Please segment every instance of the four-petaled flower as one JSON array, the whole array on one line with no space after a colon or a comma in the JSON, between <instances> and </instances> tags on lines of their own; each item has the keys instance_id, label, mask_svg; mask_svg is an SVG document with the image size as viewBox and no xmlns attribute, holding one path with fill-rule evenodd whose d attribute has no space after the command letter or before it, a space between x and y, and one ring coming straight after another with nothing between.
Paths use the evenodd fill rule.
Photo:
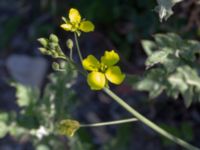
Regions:
<instances>
[{"instance_id":1,"label":"four-petaled flower","mask_svg":"<svg viewBox=\"0 0 200 150\"><path fill-rule=\"evenodd\" d=\"M71 8L69 12L69 19L67 19L63 17L63 19L65 23L63 24L61 24L61 28L62 28L67 31L75 32L79 35L80 35L80 31L87 32L89 32L94 31L94 27L93 23L84 19L81 19L81 16L78 10L73 8Z\"/></svg>"},{"instance_id":2,"label":"four-petaled flower","mask_svg":"<svg viewBox=\"0 0 200 150\"><path fill-rule=\"evenodd\" d=\"M92 55L87 56L82 62L83 67L85 70L92 71L88 74L87 79L87 81L89 85L92 90L100 90L107 86L109 81L114 84L120 85L125 78L125 74L122 73L119 66L115 66L115 65L119 60L120 59L118 54L113 50L110 51L105 51L105 52L104 56L101 57L101 61L99 61Z\"/></svg>"}]
</instances>

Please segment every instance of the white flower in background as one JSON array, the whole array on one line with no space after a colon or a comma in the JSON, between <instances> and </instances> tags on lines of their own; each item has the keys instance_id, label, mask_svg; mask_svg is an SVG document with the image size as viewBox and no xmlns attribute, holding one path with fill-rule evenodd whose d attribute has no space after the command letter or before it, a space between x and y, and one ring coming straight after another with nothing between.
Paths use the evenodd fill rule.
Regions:
<instances>
[{"instance_id":1,"label":"white flower in background","mask_svg":"<svg viewBox=\"0 0 200 150\"><path fill-rule=\"evenodd\" d=\"M40 126L39 128L35 130L36 129L30 131L32 132L29 132L33 135L34 135L39 139L41 139L45 136L49 135L48 131L47 130L44 126Z\"/></svg>"}]
</instances>

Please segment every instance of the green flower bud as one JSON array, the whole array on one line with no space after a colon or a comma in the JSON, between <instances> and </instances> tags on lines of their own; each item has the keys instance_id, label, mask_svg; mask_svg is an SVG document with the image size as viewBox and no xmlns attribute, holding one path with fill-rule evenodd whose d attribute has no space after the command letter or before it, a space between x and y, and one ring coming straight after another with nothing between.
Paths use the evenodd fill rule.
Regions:
<instances>
[{"instance_id":1,"label":"green flower bud","mask_svg":"<svg viewBox=\"0 0 200 150\"><path fill-rule=\"evenodd\" d=\"M39 38L38 41L43 47L47 47L48 44L48 40L44 38Z\"/></svg>"},{"instance_id":2,"label":"green flower bud","mask_svg":"<svg viewBox=\"0 0 200 150\"><path fill-rule=\"evenodd\" d=\"M58 37L54 34L50 34L49 40L54 43L58 43L59 41Z\"/></svg>"},{"instance_id":3,"label":"green flower bud","mask_svg":"<svg viewBox=\"0 0 200 150\"><path fill-rule=\"evenodd\" d=\"M58 44L54 43L49 43L49 49L51 50L55 50L57 48Z\"/></svg>"},{"instance_id":4,"label":"green flower bud","mask_svg":"<svg viewBox=\"0 0 200 150\"><path fill-rule=\"evenodd\" d=\"M74 120L66 119L67 120L63 120L59 123L58 128L58 132L63 135L65 135L69 137L72 137L76 131L80 128L80 125L78 121Z\"/></svg>"},{"instance_id":5,"label":"green flower bud","mask_svg":"<svg viewBox=\"0 0 200 150\"><path fill-rule=\"evenodd\" d=\"M43 54L46 54L47 51L48 50L42 47L40 49L39 47L39 51Z\"/></svg>"},{"instance_id":6,"label":"green flower bud","mask_svg":"<svg viewBox=\"0 0 200 150\"><path fill-rule=\"evenodd\" d=\"M74 44L73 45L73 41L70 39L68 39L67 42L67 47L70 49L72 49Z\"/></svg>"},{"instance_id":7,"label":"green flower bud","mask_svg":"<svg viewBox=\"0 0 200 150\"><path fill-rule=\"evenodd\" d=\"M64 61L60 61L60 68L62 69L66 68L66 62Z\"/></svg>"},{"instance_id":8,"label":"green flower bud","mask_svg":"<svg viewBox=\"0 0 200 150\"><path fill-rule=\"evenodd\" d=\"M52 68L56 71L58 71L60 69L60 65L56 62L53 62L52 64Z\"/></svg>"}]
</instances>

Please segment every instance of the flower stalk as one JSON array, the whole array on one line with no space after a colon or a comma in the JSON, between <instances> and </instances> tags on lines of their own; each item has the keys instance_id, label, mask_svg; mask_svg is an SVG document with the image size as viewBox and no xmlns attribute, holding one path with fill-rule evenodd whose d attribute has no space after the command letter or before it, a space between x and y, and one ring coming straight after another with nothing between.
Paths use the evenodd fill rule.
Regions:
<instances>
[{"instance_id":1,"label":"flower stalk","mask_svg":"<svg viewBox=\"0 0 200 150\"><path fill-rule=\"evenodd\" d=\"M135 118L131 118L129 119L125 119L114 121L103 122L90 124L81 124L80 127L98 127L103 126L116 125L126 123L135 122L139 120Z\"/></svg>"},{"instance_id":2,"label":"flower stalk","mask_svg":"<svg viewBox=\"0 0 200 150\"><path fill-rule=\"evenodd\" d=\"M155 131L161 135L165 137L188 150L200 150L200 149L194 146L179 138L173 135L161 128L157 125L142 115L138 112L132 107L129 105L122 99L109 89L108 88L104 88L103 91L106 93L114 100L119 104L125 109L129 112L140 121L151 128Z\"/></svg>"},{"instance_id":3,"label":"flower stalk","mask_svg":"<svg viewBox=\"0 0 200 150\"><path fill-rule=\"evenodd\" d=\"M77 50L81 63L83 59L83 58L82 54L80 50L78 39L77 35L74 31L74 37Z\"/></svg>"}]
</instances>

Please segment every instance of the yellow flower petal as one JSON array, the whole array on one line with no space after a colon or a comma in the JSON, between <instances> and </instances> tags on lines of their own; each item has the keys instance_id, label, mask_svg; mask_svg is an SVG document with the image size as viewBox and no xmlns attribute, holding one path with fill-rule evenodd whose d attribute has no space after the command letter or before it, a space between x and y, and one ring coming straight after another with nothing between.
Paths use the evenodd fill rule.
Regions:
<instances>
[{"instance_id":1,"label":"yellow flower petal","mask_svg":"<svg viewBox=\"0 0 200 150\"><path fill-rule=\"evenodd\" d=\"M94 31L94 27L95 28L92 22L88 21L82 21L80 25L79 29L84 32L89 32Z\"/></svg>"},{"instance_id":2,"label":"yellow flower petal","mask_svg":"<svg viewBox=\"0 0 200 150\"><path fill-rule=\"evenodd\" d=\"M72 29L72 25L69 23L65 23L67 24L62 24L60 27L67 31L71 31Z\"/></svg>"},{"instance_id":3,"label":"yellow flower petal","mask_svg":"<svg viewBox=\"0 0 200 150\"><path fill-rule=\"evenodd\" d=\"M105 74L106 77L111 83L116 84L118 85L122 83L122 82L125 78L125 74L123 74L118 66L111 66L113 67L109 67L107 70Z\"/></svg>"},{"instance_id":4,"label":"yellow flower petal","mask_svg":"<svg viewBox=\"0 0 200 150\"><path fill-rule=\"evenodd\" d=\"M79 11L77 9L71 8L69 12L69 18L71 23L80 23L81 19L81 17Z\"/></svg>"},{"instance_id":5,"label":"yellow flower petal","mask_svg":"<svg viewBox=\"0 0 200 150\"><path fill-rule=\"evenodd\" d=\"M58 127L58 130L60 134L65 135L71 137L73 136L76 131L80 128L80 125L78 121L74 120L66 119L67 120L63 120L59 123Z\"/></svg>"},{"instance_id":6,"label":"yellow flower petal","mask_svg":"<svg viewBox=\"0 0 200 150\"><path fill-rule=\"evenodd\" d=\"M120 59L118 54L113 50L109 51L105 51L104 56L101 57L101 62L108 66L112 66L116 64L119 60Z\"/></svg>"},{"instance_id":7,"label":"yellow flower petal","mask_svg":"<svg viewBox=\"0 0 200 150\"><path fill-rule=\"evenodd\" d=\"M92 55L88 55L90 56L86 56L88 57L86 58L82 61L83 68L89 71L98 71L98 69L100 62L96 59L97 58Z\"/></svg>"},{"instance_id":8,"label":"yellow flower petal","mask_svg":"<svg viewBox=\"0 0 200 150\"><path fill-rule=\"evenodd\" d=\"M104 88L106 83L105 75L103 73L99 72L92 72L88 74L87 81L92 91L93 90L100 90Z\"/></svg>"}]
</instances>

